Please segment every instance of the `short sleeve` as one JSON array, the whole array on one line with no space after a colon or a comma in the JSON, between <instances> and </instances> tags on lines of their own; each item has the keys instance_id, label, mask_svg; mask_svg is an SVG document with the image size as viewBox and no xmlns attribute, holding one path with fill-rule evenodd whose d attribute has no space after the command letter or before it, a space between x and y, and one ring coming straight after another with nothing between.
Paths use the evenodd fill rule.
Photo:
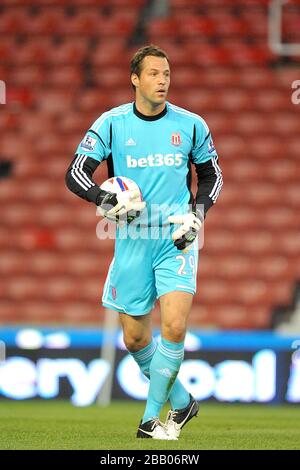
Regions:
<instances>
[{"instance_id":1,"label":"short sleeve","mask_svg":"<svg viewBox=\"0 0 300 470\"><path fill-rule=\"evenodd\" d=\"M193 138L194 144L192 150L192 159L193 163L197 164L204 163L214 157L218 156L216 151L210 131L204 119L200 118L195 120L194 127L194 134Z\"/></svg>"},{"instance_id":2,"label":"short sleeve","mask_svg":"<svg viewBox=\"0 0 300 470\"><path fill-rule=\"evenodd\" d=\"M107 159L111 152L110 145L110 125L109 118L105 118L105 114L95 121L95 122L87 132L77 148L75 154L84 154L100 162L105 159Z\"/></svg>"}]
</instances>

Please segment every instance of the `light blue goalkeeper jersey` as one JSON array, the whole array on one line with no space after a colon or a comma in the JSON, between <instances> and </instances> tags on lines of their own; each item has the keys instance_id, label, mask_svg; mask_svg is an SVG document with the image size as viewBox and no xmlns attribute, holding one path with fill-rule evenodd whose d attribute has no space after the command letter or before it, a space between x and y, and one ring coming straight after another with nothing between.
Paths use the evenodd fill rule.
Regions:
<instances>
[{"instance_id":1,"label":"light blue goalkeeper jersey","mask_svg":"<svg viewBox=\"0 0 300 470\"><path fill-rule=\"evenodd\" d=\"M134 103L130 103L114 108L100 116L93 124L76 150L76 154L84 154L100 162L106 159L111 170L109 176L125 176L135 181L138 185L149 210L150 207L160 208L160 224L164 222L170 214L178 214L186 212L188 204L192 202L190 190L191 163L200 164L218 157L207 125L203 118L184 109L167 102L164 111L156 116L145 116L139 113ZM151 216L152 222L158 218Z\"/></svg>"}]
</instances>

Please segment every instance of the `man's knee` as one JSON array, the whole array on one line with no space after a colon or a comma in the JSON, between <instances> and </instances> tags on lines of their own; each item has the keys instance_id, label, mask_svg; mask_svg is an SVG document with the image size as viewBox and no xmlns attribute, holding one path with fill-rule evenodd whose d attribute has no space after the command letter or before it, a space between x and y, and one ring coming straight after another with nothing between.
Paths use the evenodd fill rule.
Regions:
<instances>
[{"instance_id":1,"label":"man's knee","mask_svg":"<svg viewBox=\"0 0 300 470\"><path fill-rule=\"evenodd\" d=\"M135 333L124 333L124 342L127 349L131 352L136 352L142 349L148 345L151 341L151 337L150 339L149 336L142 335Z\"/></svg>"},{"instance_id":2,"label":"man's knee","mask_svg":"<svg viewBox=\"0 0 300 470\"><path fill-rule=\"evenodd\" d=\"M170 341L176 342L180 342L184 340L186 332L186 325L184 321L179 320L177 321L169 322L165 322L165 323L162 327L162 336Z\"/></svg>"}]
</instances>

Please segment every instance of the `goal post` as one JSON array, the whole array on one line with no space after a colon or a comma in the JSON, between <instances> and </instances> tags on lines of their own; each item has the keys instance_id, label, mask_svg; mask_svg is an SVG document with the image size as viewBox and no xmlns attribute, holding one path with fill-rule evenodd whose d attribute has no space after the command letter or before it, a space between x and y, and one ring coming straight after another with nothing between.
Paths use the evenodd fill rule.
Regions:
<instances>
[{"instance_id":1,"label":"goal post","mask_svg":"<svg viewBox=\"0 0 300 470\"><path fill-rule=\"evenodd\" d=\"M290 3L286 0L272 0L269 5L268 32L268 38L269 46L272 51L277 54L286 56L295 55L300 55L300 43L284 43L282 37L282 22L284 6Z\"/></svg>"},{"instance_id":2,"label":"goal post","mask_svg":"<svg viewBox=\"0 0 300 470\"><path fill-rule=\"evenodd\" d=\"M108 406L111 401L113 385L115 364L116 347L116 343L119 327L119 317L117 312L113 310L109 309L105 309L103 326L102 327L103 336L102 336L101 359L109 363L110 368L106 379L102 387L98 396L97 401L98 405L104 406Z\"/></svg>"}]
</instances>

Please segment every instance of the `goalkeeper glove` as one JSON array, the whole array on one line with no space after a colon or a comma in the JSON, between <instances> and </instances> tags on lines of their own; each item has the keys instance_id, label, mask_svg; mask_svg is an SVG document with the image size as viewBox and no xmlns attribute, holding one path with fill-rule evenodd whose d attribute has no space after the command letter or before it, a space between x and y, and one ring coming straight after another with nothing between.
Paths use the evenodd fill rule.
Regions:
<instances>
[{"instance_id":1,"label":"goalkeeper glove","mask_svg":"<svg viewBox=\"0 0 300 470\"><path fill-rule=\"evenodd\" d=\"M146 202L140 200L140 192L137 190L128 190L119 194L105 191L102 191L99 195L97 199L98 211L99 214L108 218L115 221L119 219L120 216L127 214L127 222L129 223L138 216L140 211L145 208Z\"/></svg>"},{"instance_id":2,"label":"goalkeeper glove","mask_svg":"<svg viewBox=\"0 0 300 470\"><path fill-rule=\"evenodd\" d=\"M168 216L169 223L177 224L181 224L180 227L173 232L172 237L174 244L178 250L184 250L190 245L191 245L197 236L202 224L201 220L193 213L188 213L188 214Z\"/></svg>"}]
</instances>

